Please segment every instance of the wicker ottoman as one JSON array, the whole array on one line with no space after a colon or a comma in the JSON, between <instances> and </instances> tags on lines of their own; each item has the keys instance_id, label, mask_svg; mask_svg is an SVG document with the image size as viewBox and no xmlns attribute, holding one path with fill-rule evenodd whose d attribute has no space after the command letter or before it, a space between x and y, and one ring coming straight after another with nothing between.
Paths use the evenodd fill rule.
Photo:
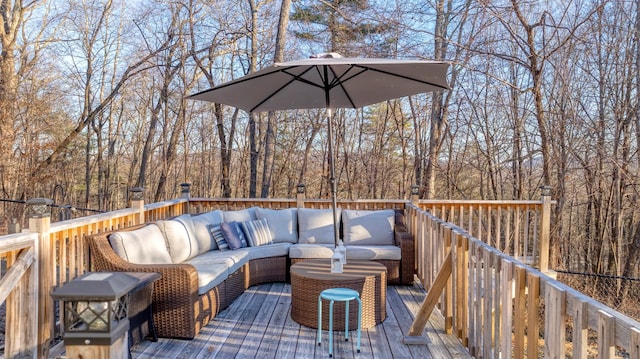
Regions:
<instances>
[{"instance_id":1,"label":"wicker ottoman","mask_svg":"<svg viewBox=\"0 0 640 359\"><path fill-rule=\"evenodd\" d=\"M363 260L349 260L345 266L343 273L330 273L330 259L310 259L291 265L291 287L292 299L291 316L293 320L305 326L318 329L318 296L323 290L336 287L349 288L357 291L362 301L362 329L371 328L380 323L386 318L386 267L376 262ZM349 330L357 330L357 301L351 301L349 311ZM323 302L323 329L328 331L329 303ZM334 316L334 328L344 328L344 316ZM335 313L344 313L344 303L336 302L334 308Z\"/></svg>"}]
</instances>

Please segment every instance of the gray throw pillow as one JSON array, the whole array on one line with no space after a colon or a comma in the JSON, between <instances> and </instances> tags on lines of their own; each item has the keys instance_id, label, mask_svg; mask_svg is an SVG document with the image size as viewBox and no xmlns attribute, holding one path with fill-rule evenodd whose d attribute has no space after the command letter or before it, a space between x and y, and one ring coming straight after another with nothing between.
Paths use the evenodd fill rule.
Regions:
<instances>
[{"instance_id":1,"label":"gray throw pillow","mask_svg":"<svg viewBox=\"0 0 640 359\"><path fill-rule=\"evenodd\" d=\"M220 224L220 228L225 239L230 249L235 250L241 248L247 247L247 242L239 223L234 221L229 223L224 222Z\"/></svg>"}]
</instances>

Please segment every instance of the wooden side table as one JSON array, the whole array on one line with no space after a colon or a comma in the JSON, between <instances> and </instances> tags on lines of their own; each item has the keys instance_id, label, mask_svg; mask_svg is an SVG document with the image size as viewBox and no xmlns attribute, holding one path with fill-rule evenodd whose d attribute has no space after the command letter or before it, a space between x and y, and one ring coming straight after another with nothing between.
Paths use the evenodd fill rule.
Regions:
<instances>
[{"instance_id":1,"label":"wooden side table","mask_svg":"<svg viewBox=\"0 0 640 359\"><path fill-rule=\"evenodd\" d=\"M348 260L342 273L331 273L330 259L309 259L291 265L291 290L292 294L291 315L293 320L303 325L316 329L318 325L318 297L323 290L338 287L356 290L359 294L362 301L362 329L371 328L380 323L386 318L386 267L378 262L363 260ZM353 300L349 312L349 330L357 330L357 303ZM327 301L323 305L323 329L328 330L329 316L329 307ZM337 316L334 320L334 326L338 328L344 328L344 318ZM334 311L339 312L345 312L344 303L336 303Z\"/></svg>"},{"instance_id":2,"label":"wooden side table","mask_svg":"<svg viewBox=\"0 0 640 359\"><path fill-rule=\"evenodd\" d=\"M158 340L155 325L153 319L152 299L153 295L153 283L161 278L161 274L157 273L133 272L125 272L126 274L138 279L138 284L129 293L129 297L128 318L130 322L129 337L129 348L147 338L154 342Z\"/></svg>"}]
</instances>

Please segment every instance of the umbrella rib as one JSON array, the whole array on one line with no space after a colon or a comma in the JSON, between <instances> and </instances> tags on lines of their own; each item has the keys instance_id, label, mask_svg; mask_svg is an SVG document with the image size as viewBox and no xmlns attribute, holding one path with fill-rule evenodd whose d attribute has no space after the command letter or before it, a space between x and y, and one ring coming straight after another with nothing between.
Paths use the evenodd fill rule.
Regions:
<instances>
[{"instance_id":1,"label":"umbrella rib","mask_svg":"<svg viewBox=\"0 0 640 359\"><path fill-rule=\"evenodd\" d=\"M422 80L412 77L391 72L370 67L356 64L355 67L363 68L363 69L380 73L400 78L432 86L437 87L443 89L448 89L448 87L428 81Z\"/></svg>"},{"instance_id":2,"label":"umbrella rib","mask_svg":"<svg viewBox=\"0 0 640 359\"><path fill-rule=\"evenodd\" d=\"M326 88L322 85L318 85L318 84L306 79L302 77L301 76L305 74L313 68L311 67L309 68L302 73L298 75L299 74L294 74L290 72L285 71L295 67L291 67L284 70L282 70L282 72L292 77L292 81L288 83L287 84L287 85L293 81L299 81L307 84L313 86L320 88Z\"/></svg>"},{"instance_id":3,"label":"umbrella rib","mask_svg":"<svg viewBox=\"0 0 640 359\"><path fill-rule=\"evenodd\" d=\"M253 112L254 110L262 105L288 86L295 81L302 81L312 85L318 86L311 82L300 77L309 71L311 68L307 69L299 75L295 75L287 70L294 68L297 68L297 66L292 66L286 68L280 69L277 71L271 72L268 74L272 74L276 72L280 72L291 76L291 79L284 84L276 90L270 93L270 95L268 96L251 109L250 112Z\"/></svg>"},{"instance_id":4,"label":"umbrella rib","mask_svg":"<svg viewBox=\"0 0 640 359\"><path fill-rule=\"evenodd\" d=\"M362 70L348 77L344 78L355 66L351 65L344 73L339 76L335 72L333 67L330 67L331 72L333 73L334 79L329 86L329 90L333 89L334 87L339 86L343 91L352 107L353 108L357 107L353 101L353 100L347 89L342 85L347 81L355 77L360 75L362 73L367 71L367 68L361 68Z\"/></svg>"},{"instance_id":5,"label":"umbrella rib","mask_svg":"<svg viewBox=\"0 0 640 359\"><path fill-rule=\"evenodd\" d=\"M190 98L209 92L225 88L230 86L235 85L249 81L253 81L253 80L279 72L279 69L273 71L267 72L254 76L249 76L252 74L249 74L239 79L233 80L229 82L214 87L206 90L204 90L188 96Z\"/></svg>"}]
</instances>

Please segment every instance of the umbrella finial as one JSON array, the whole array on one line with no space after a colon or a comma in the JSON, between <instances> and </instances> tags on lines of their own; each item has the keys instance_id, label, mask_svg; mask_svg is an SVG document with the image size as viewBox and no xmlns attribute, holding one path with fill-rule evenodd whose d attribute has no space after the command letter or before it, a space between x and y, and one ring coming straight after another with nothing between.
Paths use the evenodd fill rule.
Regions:
<instances>
[{"instance_id":1,"label":"umbrella finial","mask_svg":"<svg viewBox=\"0 0 640 359\"><path fill-rule=\"evenodd\" d=\"M320 53L311 55L310 58L342 58L343 56L338 53L334 52L326 52L324 53Z\"/></svg>"}]
</instances>

